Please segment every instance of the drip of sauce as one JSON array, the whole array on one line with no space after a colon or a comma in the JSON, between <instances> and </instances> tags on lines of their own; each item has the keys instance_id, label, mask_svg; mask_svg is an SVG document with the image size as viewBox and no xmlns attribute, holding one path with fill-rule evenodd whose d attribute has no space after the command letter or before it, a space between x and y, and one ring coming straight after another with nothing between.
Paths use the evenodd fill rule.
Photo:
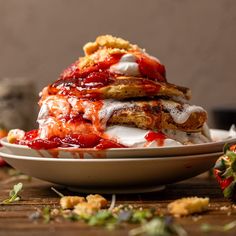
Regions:
<instances>
[{"instance_id":1,"label":"drip of sauce","mask_svg":"<svg viewBox=\"0 0 236 236\"><path fill-rule=\"evenodd\" d=\"M158 146L163 146L164 144L164 140L165 142L166 137L163 133L159 132L150 131L146 134L145 139L146 139L148 143L150 143L154 141L156 141Z\"/></svg>"},{"instance_id":2,"label":"drip of sauce","mask_svg":"<svg viewBox=\"0 0 236 236\"><path fill-rule=\"evenodd\" d=\"M95 90L97 89L111 84L115 82L117 75L136 76L141 76L154 81L166 82L165 73L165 67L157 60L146 54L139 52L135 51L130 53L124 54L113 54L106 58L103 62L99 62L93 66L80 70L78 65L79 61L75 63L63 72L59 79L48 88L50 94L72 95L76 93L76 96L81 97L96 98L98 99L102 96ZM154 86L154 83L152 86L145 84L142 86L146 90L151 90L151 92L158 91L158 86Z\"/></svg>"},{"instance_id":3,"label":"drip of sauce","mask_svg":"<svg viewBox=\"0 0 236 236\"><path fill-rule=\"evenodd\" d=\"M58 80L49 87L51 91L55 92L55 88L60 91L61 94L66 95L70 94L71 88L80 91L99 88L106 86L114 82L114 75L108 70L111 65L118 63L123 54L119 53L120 54L113 54L108 57L103 61L99 62L94 65L81 70L80 70L78 65L79 61L75 63L64 71Z\"/></svg>"}]
</instances>

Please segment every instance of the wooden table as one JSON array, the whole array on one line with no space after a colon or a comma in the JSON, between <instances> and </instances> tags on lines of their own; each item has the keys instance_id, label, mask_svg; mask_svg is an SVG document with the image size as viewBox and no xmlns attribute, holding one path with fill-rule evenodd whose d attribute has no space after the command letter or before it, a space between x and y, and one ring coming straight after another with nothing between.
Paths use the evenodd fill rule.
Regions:
<instances>
[{"instance_id":1,"label":"wooden table","mask_svg":"<svg viewBox=\"0 0 236 236\"><path fill-rule=\"evenodd\" d=\"M90 235L95 236L99 235L103 236L110 235L127 235L130 228L135 226L129 226L119 229L111 231L101 228L88 226L80 222L70 222L66 221L45 223L41 220L33 221L29 219L29 215L33 213L37 209L41 209L46 206L58 206L59 202L59 198L50 188L54 184L34 179L28 180L21 176L15 177L9 176L7 168L0 168L0 200L5 199L8 195L9 191L15 183L22 182L24 185L24 190L21 195L23 199L18 202L7 205L0 205L0 236L16 235L25 236L44 235L42 236L53 235L59 236L62 235ZM198 216L192 216L176 219L177 222L183 225L189 235L236 235L236 228L228 232L224 233L219 232L203 233L200 229L201 223L208 223L220 225L236 220L236 207L223 198L222 194L214 178L205 176L200 176L181 182L167 186L165 190L159 192L144 194L122 195L117 195L117 200L116 204L133 204L145 207L154 207L165 212L167 204L171 201L180 198L189 196L210 197L210 202L209 211ZM67 190L59 186L56 188L68 195ZM112 196L104 196L109 200Z\"/></svg>"}]
</instances>

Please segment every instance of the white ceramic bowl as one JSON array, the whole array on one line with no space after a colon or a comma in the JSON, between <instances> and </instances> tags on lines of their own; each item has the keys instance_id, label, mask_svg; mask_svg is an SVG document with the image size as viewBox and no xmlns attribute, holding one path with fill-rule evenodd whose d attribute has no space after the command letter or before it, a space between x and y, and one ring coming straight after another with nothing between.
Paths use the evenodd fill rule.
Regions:
<instances>
[{"instance_id":1,"label":"white ceramic bowl","mask_svg":"<svg viewBox=\"0 0 236 236\"><path fill-rule=\"evenodd\" d=\"M161 186L195 176L211 168L216 160L222 153L216 153L202 154L183 156L175 156L152 158L107 159L64 159L46 158L27 156L19 156L11 154L9 152L6 148L2 147L0 150L0 156L4 157L5 161L22 172L31 176L54 183L72 187L76 187L78 191L85 192L115 193L142 192L155 190Z\"/></svg>"}]
</instances>

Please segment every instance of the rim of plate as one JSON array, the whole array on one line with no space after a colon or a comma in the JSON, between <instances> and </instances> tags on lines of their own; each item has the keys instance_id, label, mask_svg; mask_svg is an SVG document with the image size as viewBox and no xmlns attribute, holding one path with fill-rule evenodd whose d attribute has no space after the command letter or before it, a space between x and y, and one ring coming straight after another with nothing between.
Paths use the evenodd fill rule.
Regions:
<instances>
[{"instance_id":1,"label":"rim of plate","mask_svg":"<svg viewBox=\"0 0 236 236\"><path fill-rule=\"evenodd\" d=\"M69 158L53 158L43 157L23 156L11 154L9 154L1 151L4 148L0 148L0 156L13 159L37 161L41 161L48 162L48 161L53 162L99 162L119 162L146 161L161 160L159 161L178 159L192 159L199 158L199 156L204 157L209 157L219 155L219 157L221 156L223 152L208 153L202 154L189 155L177 156L157 157L137 158L128 158L124 159L120 158L112 159L107 158L107 159L102 158L100 159L89 159Z\"/></svg>"},{"instance_id":2,"label":"rim of plate","mask_svg":"<svg viewBox=\"0 0 236 236\"><path fill-rule=\"evenodd\" d=\"M236 141L236 137L233 138L231 137L224 140L219 141L215 141L201 144L196 144L181 146L158 147L142 148L144 147L128 148L113 148L107 149L105 150L114 151L126 151L143 150L143 149L147 150L151 150L166 149L166 150L179 149L179 150L189 148L189 149L194 148L199 148L208 146L209 147L217 145L223 145L228 142L231 142ZM6 147L9 147L23 149L32 149L25 145L14 144L7 142L7 137L0 139L0 144L1 144ZM98 150L91 148L76 148L72 147L68 148L62 148L58 147L60 148L55 148L56 150L61 151L74 151L78 150L83 151L88 151L93 152L104 151L102 150ZM210 132L219 132L223 133L228 132L228 130L216 129L210 129Z\"/></svg>"}]
</instances>

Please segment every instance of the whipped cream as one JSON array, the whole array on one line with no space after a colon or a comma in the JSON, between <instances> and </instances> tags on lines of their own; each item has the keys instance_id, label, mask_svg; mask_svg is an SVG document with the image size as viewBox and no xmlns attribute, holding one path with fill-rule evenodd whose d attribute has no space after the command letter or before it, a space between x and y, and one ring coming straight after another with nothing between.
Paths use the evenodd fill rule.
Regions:
<instances>
[{"instance_id":1,"label":"whipped cream","mask_svg":"<svg viewBox=\"0 0 236 236\"><path fill-rule=\"evenodd\" d=\"M137 58L132 54L126 54L122 56L119 62L111 66L109 70L110 72L123 75L130 76L138 76L140 75L139 66L137 62L136 63Z\"/></svg>"},{"instance_id":2,"label":"whipped cream","mask_svg":"<svg viewBox=\"0 0 236 236\"><path fill-rule=\"evenodd\" d=\"M160 147L156 141L148 142L145 138L145 136L151 131L132 127L128 127L116 125L114 126L108 127L105 132L105 134L109 136L109 138L110 138L126 146L131 147L145 147L149 148L154 147ZM212 139L208 138L201 133L200 132L196 133L192 133L190 134L182 131L176 130L162 130L162 132L166 135L167 139L164 139L163 146L164 147L179 146L191 144L198 144L210 142L211 140Z\"/></svg>"},{"instance_id":3,"label":"whipped cream","mask_svg":"<svg viewBox=\"0 0 236 236\"><path fill-rule=\"evenodd\" d=\"M147 142L145 138L145 136L151 131L137 128L121 126L116 125L114 126L108 127L105 132L105 134L109 136L109 138L110 138L126 146L131 147L145 147L149 148L154 147L160 147L156 141L151 142ZM184 145L180 142L186 142L186 144L191 142L202 143L209 141L210 140L205 139L202 137L203 135L199 133L196 133L192 136L180 131L180 134L177 130L174 134L173 131L169 137L169 132L164 132L167 136L163 143L163 147L177 146L181 146Z\"/></svg>"}]
</instances>

